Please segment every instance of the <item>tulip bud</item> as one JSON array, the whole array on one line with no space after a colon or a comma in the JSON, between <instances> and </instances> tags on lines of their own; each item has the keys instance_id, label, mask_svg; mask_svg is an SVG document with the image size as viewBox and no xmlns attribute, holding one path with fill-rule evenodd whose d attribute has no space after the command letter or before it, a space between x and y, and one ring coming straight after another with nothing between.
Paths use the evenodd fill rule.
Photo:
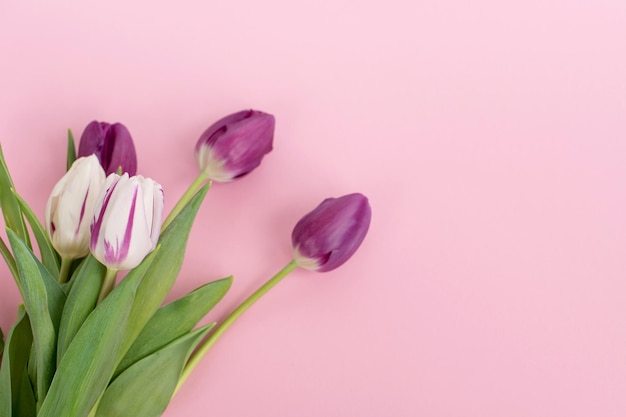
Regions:
<instances>
[{"instance_id":1,"label":"tulip bud","mask_svg":"<svg viewBox=\"0 0 626 417\"><path fill-rule=\"evenodd\" d=\"M78 152L78 156L87 156L94 153L98 158L107 175L118 172L121 166L122 173L127 173L131 176L135 175L137 171L137 160L135 148L130 133L126 127L119 123L110 124L105 122L92 121L85 129L81 137Z\"/></svg>"},{"instance_id":2,"label":"tulip bud","mask_svg":"<svg viewBox=\"0 0 626 417\"><path fill-rule=\"evenodd\" d=\"M78 158L62 178L57 182L52 191L46 206L45 217L45 227L53 246L62 257L68 259L75 259L85 256L89 251L90 229L90 222L99 196L104 187L105 177L104 172L95 155Z\"/></svg>"},{"instance_id":3,"label":"tulip bud","mask_svg":"<svg viewBox=\"0 0 626 417\"><path fill-rule=\"evenodd\" d=\"M292 243L294 259L298 265L305 268L322 272L333 270L347 261L356 251L367 234L371 218L371 208L366 197L358 192L337 198L330 198L325 200L316 208L301 219L296 225L292 233Z\"/></svg>"},{"instance_id":4,"label":"tulip bud","mask_svg":"<svg viewBox=\"0 0 626 417\"><path fill-rule=\"evenodd\" d=\"M163 210L163 191L161 186L153 180L139 176L129 177L127 173L122 176L111 174L106 179L105 190L97 204L91 227L91 236L90 249L93 256L110 269L121 270L131 269L138 265L156 246L160 233Z\"/></svg>"},{"instance_id":5,"label":"tulip bud","mask_svg":"<svg viewBox=\"0 0 626 417\"><path fill-rule=\"evenodd\" d=\"M271 151L275 124L274 116L256 110L246 110L232 114L221 119L209 127L200 137L195 148L196 157L200 168L212 181L225 182L244 176L260 165L264 155Z\"/></svg>"}]
</instances>

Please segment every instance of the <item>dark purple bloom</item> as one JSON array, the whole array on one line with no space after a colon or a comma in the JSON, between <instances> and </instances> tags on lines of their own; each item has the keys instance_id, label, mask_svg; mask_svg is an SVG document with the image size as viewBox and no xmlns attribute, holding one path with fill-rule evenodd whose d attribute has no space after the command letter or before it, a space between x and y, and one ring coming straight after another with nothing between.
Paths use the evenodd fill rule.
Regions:
<instances>
[{"instance_id":1,"label":"dark purple bloom","mask_svg":"<svg viewBox=\"0 0 626 417\"><path fill-rule=\"evenodd\" d=\"M95 154L98 158L107 175L118 172L120 166L123 173L127 173L131 176L136 175L137 169L137 158L135 148L130 134L127 128L120 123L109 124L105 122L92 121L86 127L81 137L78 152L78 157Z\"/></svg>"},{"instance_id":2,"label":"dark purple bloom","mask_svg":"<svg viewBox=\"0 0 626 417\"><path fill-rule=\"evenodd\" d=\"M295 226L292 233L292 242L294 257L299 266L309 269L325 272L335 269L347 261L356 251L367 234L371 219L371 208L366 197L358 192L337 198L328 198L312 211L303 217Z\"/></svg>"},{"instance_id":3,"label":"dark purple bloom","mask_svg":"<svg viewBox=\"0 0 626 417\"><path fill-rule=\"evenodd\" d=\"M275 122L274 116L256 110L246 110L232 114L221 119L212 125L200 136L195 149L196 157L201 170L212 180L220 182L225 182L242 177L260 165L264 156L272 150Z\"/></svg>"}]
</instances>

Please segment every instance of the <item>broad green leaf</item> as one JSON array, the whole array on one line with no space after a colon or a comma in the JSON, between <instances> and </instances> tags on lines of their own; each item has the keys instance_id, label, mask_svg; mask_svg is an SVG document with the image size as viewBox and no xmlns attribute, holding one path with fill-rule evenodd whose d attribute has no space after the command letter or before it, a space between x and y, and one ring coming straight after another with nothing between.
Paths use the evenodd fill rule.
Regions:
<instances>
[{"instance_id":1,"label":"broad green leaf","mask_svg":"<svg viewBox=\"0 0 626 417\"><path fill-rule=\"evenodd\" d=\"M48 270L51 275L56 278L59 274L59 258L50 241L46 232L35 214L25 201L15 192L15 196L19 204L23 214L30 225L38 245L42 259L42 263Z\"/></svg>"},{"instance_id":2,"label":"broad green leaf","mask_svg":"<svg viewBox=\"0 0 626 417\"><path fill-rule=\"evenodd\" d=\"M62 314L65 302L66 302L66 294L61 285L51 276L46 268L40 263L37 260L31 253L33 259L39 268L41 276L45 286L48 299L48 308L51 320L55 330L55 334L58 334Z\"/></svg>"},{"instance_id":3,"label":"broad green leaf","mask_svg":"<svg viewBox=\"0 0 626 417\"><path fill-rule=\"evenodd\" d=\"M14 417L31 416L36 416L36 402L35 395L33 391L33 387L30 380L28 375L25 371L22 376L22 382L20 386L19 397L17 401L14 405Z\"/></svg>"},{"instance_id":4,"label":"broad green leaf","mask_svg":"<svg viewBox=\"0 0 626 417\"><path fill-rule=\"evenodd\" d=\"M26 313L23 305L20 305L17 318L15 323L8 334L5 348L0 369L0 417L11 417L15 408L20 401L20 388L24 377L28 377L26 367L32 343L32 336L29 319Z\"/></svg>"},{"instance_id":5,"label":"broad green leaf","mask_svg":"<svg viewBox=\"0 0 626 417\"><path fill-rule=\"evenodd\" d=\"M6 227L14 230L21 239L30 247L30 240L22 215L18 202L12 190L13 190L14 186L0 145L0 207L3 213Z\"/></svg>"},{"instance_id":6,"label":"broad green leaf","mask_svg":"<svg viewBox=\"0 0 626 417\"><path fill-rule=\"evenodd\" d=\"M87 415L105 390L115 369L120 350L138 285L144 274L137 274L125 278L89 315L74 337L59 364L48 394L39 410L38 417L82 417ZM158 252L158 248L135 269L145 270Z\"/></svg>"},{"instance_id":7,"label":"broad green leaf","mask_svg":"<svg viewBox=\"0 0 626 417\"><path fill-rule=\"evenodd\" d=\"M20 265L34 269L36 267L38 272L37 276L39 277L45 288L47 299L48 311L56 332L59 327L60 321L66 298L63 288L36 257L32 251L18 238L12 230L7 229L7 233L12 246L16 255L16 266L19 274L20 269ZM28 312L28 303L26 307Z\"/></svg>"},{"instance_id":8,"label":"broad green leaf","mask_svg":"<svg viewBox=\"0 0 626 417\"><path fill-rule=\"evenodd\" d=\"M76 158L75 142L74 141L73 134L71 130L72 129L68 129L68 140L67 155L66 170L69 170Z\"/></svg>"},{"instance_id":9,"label":"broad green leaf","mask_svg":"<svg viewBox=\"0 0 626 417\"><path fill-rule=\"evenodd\" d=\"M4 335L1 328L0 329L0 359L1 361L3 350L4 352Z\"/></svg>"},{"instance_id":10,"label":"broad green leaf","mask_svg":"<svg viewBox=\"0 0 626 417\"><path fill-rule=\"evenodd\" d=\"M36 391L38 399L44 397L54 374L54 366L56 334L48 308L48 299L44 282L37 266L30 258L28 250L20 239L11 230L7 229L8 236L15 255L23 293L22 294L32 325L34 344L34 356L37 372Z\"/></svg>"},{"instance_id":11,"label":"broad green leaf","mask_svg":"<svg viewBox=\"0 0 626 417\"><path fill-rule=\"evenodd\" d=\"M97 410L96 417L117 417L122 416L145 417L156 417L161 415L169 403L171 399L185 364L195 346L204 338L211 326L209 325L200 328L177 339L161 349L134 364L116 378L106 390Z\"/></svg>"},{"instance_id":12,"label":"broad green leaf","mask_svg":"<svg viewBox=\"0 0 626 417\"><path fill-rule=\"evenodd\" d=\"M45 396L54 374L56 362L56 335L65 299L65 295L55 279L50 276L46 268L40 264L34 255L11 229L6 230L14 253L22 287L25 305L32 325L37 376L36 381L36 397L41 401Z\"/></svg>"},{"instance_id":13,"label":"broad green leaf","mask_svg":"<svg viewBox=\"0 0 626 417\"><path fill-rule=\"evenodd\" d=\"M116 375L121 373L132 364L154 352L190 331L222 298L231 286L232 277L223 279L206 284L193 291L187 295L160 308L156 312L141 332L123 359L116 371Z\"/></svg>"},{"instance_id":14,"label":"broad green leaf","mask_svg":"<svg viewBox=\"0 0 626 417\"><path fill-rule=\"evenodd\" d=\"M124 338L124 344L121 350L120 362L125 353L130 347L143 328L162 303L174 283L182 264L188 237L193 221L201 203L208 190L208 186L204 186L190 201L180 213L161 235L159 241L161 249L150 265L139 285ZM127 278L144 272L137 268L129 273Z\"/></svg>"},{"instance_id":15,"label":"broad green leaf","mask_svg":"<svg viewBox=\"0 0 626 417\"><path fill-rule=\"evenodd\" d=\"M59 363L77 332L88 316L95 309L106 268L90 254L82 263L71 279L72 285L69 291L66 303L62 314L57 345L57 363Z\"/></svg>"},{"instance_id":16,"label":"broad green leaf","mask_svg":"<svg viewBox=\"0 0 626 417\"><path fill-rule=\"evenodd\" d=\"M17 284L18 288L21 288L21 284L19 282L19 277L16 266L14 257L13 256L9 249L6 245L4 241L0 238L0 253L3 257L7 265Z\"/></svg>"}]
</instances>

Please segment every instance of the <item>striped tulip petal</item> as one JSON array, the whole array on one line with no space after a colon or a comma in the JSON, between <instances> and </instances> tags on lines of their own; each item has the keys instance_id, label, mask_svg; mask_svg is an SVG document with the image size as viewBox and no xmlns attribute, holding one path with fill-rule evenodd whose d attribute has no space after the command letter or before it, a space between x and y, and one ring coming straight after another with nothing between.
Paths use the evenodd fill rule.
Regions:
<instances>
[{"instance_id":1,"label":"striped tulip petal","mask_svg":"<svg viewBox=\"0 0 626 417\"><path fill-rule=\"evenodd\" d=\"M161 186L152 180L141 176L134 176L110 174L106 182L106 190L102 195L95 213L91 228L92 232L90 246L91 251L95 258L111 269L124 270L131 269L138 265L148 253L156 247L160 231L163 207L163 192Z\"/></svg>"}]
</instances>

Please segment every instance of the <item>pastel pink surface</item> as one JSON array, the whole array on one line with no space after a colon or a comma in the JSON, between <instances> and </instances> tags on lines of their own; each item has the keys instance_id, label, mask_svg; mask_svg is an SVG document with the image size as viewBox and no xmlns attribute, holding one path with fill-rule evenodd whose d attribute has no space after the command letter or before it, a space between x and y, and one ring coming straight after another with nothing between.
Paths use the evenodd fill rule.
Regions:
<instances>
[{"instance_id":1,"label":"pastel pink surface","mask_svg":"<svg viewBox=\"0 0 626 417\"><path fill-rule=\"evenodd\" d=\"M0 6L0 140L17 188L41 217L50 188L62 174L66 128L78 134L91 119L125 123L135 138L141 173L163 183L169 210L197 173L192 151L196 139L209 124L230 112L253 107L277 116L275 148L257 171L240 181L211 189L192 233L183 269L171 299L207 281L234 273L233 289L205 321L219 320L290 258L289 235L296 221L326 197L359 191L371 197L373 225L360 251L340 269L326 274L298 271L252 308L219 342L170 405L165 416L511 416L623 416L626 411L626 169L623 158L626 153L626 4L619 0L506 2L481 0L359 2L355 0L290 2L285 0L222 2L109 1L104 5L66 1L6 2ZM0 325L5 333L15 317L19 296L4 265L0 271Z\"/></svg>"}]
</instances>

